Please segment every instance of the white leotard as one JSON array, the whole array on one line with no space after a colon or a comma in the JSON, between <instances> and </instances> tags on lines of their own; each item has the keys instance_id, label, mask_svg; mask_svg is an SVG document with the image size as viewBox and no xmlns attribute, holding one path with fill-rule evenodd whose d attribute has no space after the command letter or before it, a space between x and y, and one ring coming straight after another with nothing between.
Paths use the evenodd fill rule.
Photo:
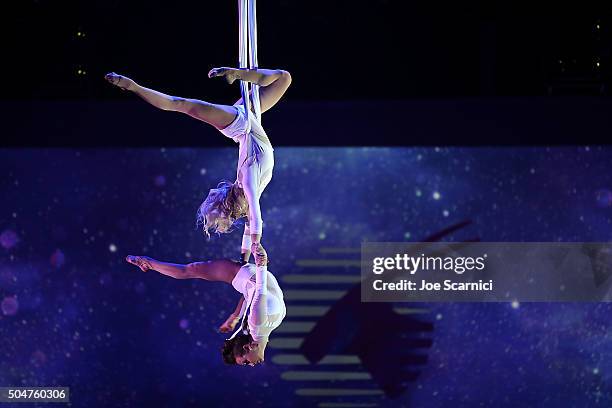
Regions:
<instances>
[{"instance_id":1,"label":"white leotard","mask_svg":"<svg viewBox=\"0 0 612 408\"><path fill-rule=\"evenodd\" d=\"M233 105L237 110L237 116L231 124L219 131L239 144L239 153L237 171L237 181L244 191L249 201L249 225L245 230L246 235L253 233L262 234L263 224L259 202L261 195L271 179L274 165L274 150L266 133L254 114L249 115L249 121L247 121L244 108L241 104Z\"/></svg>"},{"instance_id":2,"label":"white leotard","mask_svg":"<svg viewBox=\"0 0 612 408\"><path fill-rule=\"evenodd\" d=\"M250 305L247 318L249 331L255 341L267 341L270 333L280 325L286 314L286 307L284 302L283 293L274 275L265 268L257 267L252 264L245 264L239 270L232 282L233 287L243 295L245 299L242 314L248 305ZM257 283L265 284L265 287L258 287Z\"/></svg>"}]
</instances>

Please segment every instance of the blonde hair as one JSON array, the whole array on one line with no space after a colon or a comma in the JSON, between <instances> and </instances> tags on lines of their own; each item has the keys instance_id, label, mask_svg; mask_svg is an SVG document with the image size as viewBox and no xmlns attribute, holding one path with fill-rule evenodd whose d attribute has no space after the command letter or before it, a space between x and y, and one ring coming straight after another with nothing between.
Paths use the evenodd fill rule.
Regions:
<instances>
[{"instance_id":1,"label":"blonde hair","mask_svg":"<svg viewBox=\"0 0 612 408\"><path fill-rule=\"evenodd\" d=\"M197 226L201 225L205 235L210 239L210 230L217 234L230 232L238 219L246 214L248 209L248 205L241 189L236 183L232 183L228 181L221 181L216 188L210 190L208 195L201 204L197 212Z\"/></svg>"}]
</instances>

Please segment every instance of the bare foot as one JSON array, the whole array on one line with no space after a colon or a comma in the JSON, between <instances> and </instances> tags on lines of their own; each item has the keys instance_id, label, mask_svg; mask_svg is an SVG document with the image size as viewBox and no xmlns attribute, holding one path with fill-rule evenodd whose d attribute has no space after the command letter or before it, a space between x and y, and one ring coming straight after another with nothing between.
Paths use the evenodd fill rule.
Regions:
<instances>
[{"instance_id":1,"label":"bare foot","mask_svg":"<svg viewBox=\"0 0 612 408\"><path fill-rule=\"evenodd\" d=\"M151 259L150 257L142 256L135 256L129 255L127 256L126 257L126 261L140 268L143 272L147 272L149 269L153 269L150 263Z\"/></svg>"},{"instance_id":2,"label":"bare foot","mask_svg":"<svg viewBox=\"0 0 612 408\"><path fill-rule=\"evenodd\" d=\"M222 67L218 68L214 68L209 71L208 76L209 78L218 77L224 77L228 84L233 84L238 77L235 69L227 67Z\"/></svg>"},{"instance_id":3,"label":"bare foot","mask_svg":"<svg viewBox=\"0 0 612 408\"><path fill-rule=\"evenodd\" d=\"M105 75L105 79L112 84L119 87L123 90L130 90L135 82L131 79L122 75L112 72Z\"/></svg>"}]
</instances>

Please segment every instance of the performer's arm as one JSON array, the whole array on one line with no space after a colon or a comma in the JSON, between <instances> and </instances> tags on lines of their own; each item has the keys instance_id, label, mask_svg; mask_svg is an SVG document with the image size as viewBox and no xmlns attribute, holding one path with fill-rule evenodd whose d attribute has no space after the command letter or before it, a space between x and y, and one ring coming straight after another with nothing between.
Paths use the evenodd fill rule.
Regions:
<instances>
[{"instance_id":1,"label":"performer's arm","mask_svg":"<svg viewBox=\"0 0 612 408\"><path fill-rule=\"evenodd\" d=\"M233 313L231 313L224 323L220 326L219 331L223 333L229 332L233 330L240 319L244 313L246 309L243 296L241 296L239 301Z\"/></svg>"},{"instance_id":2,"label":"performer's arm","mask_svg":"<svg viewBox=\"0 0 612 408\"><path fill-rule=\"evenodd\" d=\"M237 318L241 318L245 310L244 301L245 300L243 296L241 296L238 302L234 311L230 315L230 317Z\"/></svg>"},{"instance_id":3,"label":"performer's arm","mask_svg":"<svg viewBox=\"0 0 612 408\"><path fill-rule=\"evenodd\" d=\"M242 296L241 296L234 312L234 313L238 318L242 318L246 308L245 303L244 304L245 298Z\"/></svg>"},{"instance_id":4,"label":"performer's arm","mask_svg":"<svg viewBox=\"0 0 612 408\"><path fill-rule=\"evenodd\" d=\"M257 244L254 248L254 253L256 261L256 281L255 290L251 307L251 312L249 318L252 324L256 325L260 325L266 322L268 317L267 302L267 255L261 244Z\"/></svg>"},{"instance_id":5,"label":"performer's arm","mask_svg":"<svg viewBox=\"0 0 612 408\"><path fill-rule=\"evenodd\" d=\"M242 240L241 247L241 258L244 263L248 263L251 253L251 248L252 240L250 234L250 230L248 221L245 224Z\"/></svg>"},{"instance_id":6,"label":"performer's arm","mask_svg":"<svg viewBox=\"0 0 612 408\"><path fill-rule=\"evenodd\" d=\"M251 237L251 246L260 243L263 228L263 224L260 205L258 195L256 192L258 182L257 175L257 169L253 166L245 166L243 169L243 178L242 182L244 194L247 200L249 208L248 216L250 239Z\"/></svg>"}]
</instances>

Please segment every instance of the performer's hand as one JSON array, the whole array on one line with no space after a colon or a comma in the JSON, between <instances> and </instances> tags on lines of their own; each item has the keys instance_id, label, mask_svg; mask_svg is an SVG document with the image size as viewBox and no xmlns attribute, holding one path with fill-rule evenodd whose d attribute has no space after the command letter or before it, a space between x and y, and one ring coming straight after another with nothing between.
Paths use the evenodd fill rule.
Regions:
<instances>
[{"instance_id":1,"label":"performer's hand","mask_svg":"<svg viewBox=\"0 0 612 408\"><path fill-rule=\"evenodd\" d=\"M261 243L257 242L258 243L253 243L251 247L251 251L254 256L256 265L259 266L265 266L268 264L268 260L267 253L263 246L262 247Z\"/></svg>"},{"instance_id":2,"label":"performer's hand","mask_svg":"<svg viewBox=\"0 0 612 408\"><path fill-rule=\"evenodd\" d=\"M240 319L241 318L233 313L232 313L223 324L218 328L221 333L225 333L233 331Z\"/></svg>"},{"instance_id":3,"label":"performer's hand","mask_svg":"<svg viewBox=\"0 0 612 408\"><path fill-rule=\"evenodd\" d=\"M208 76L209 78L218 77L225 77L226 81L231 85L238 77L237 70L233 68L225 67L220 67L218 68L214 68L209 71Z\"/></svg>"}]
</instances>

